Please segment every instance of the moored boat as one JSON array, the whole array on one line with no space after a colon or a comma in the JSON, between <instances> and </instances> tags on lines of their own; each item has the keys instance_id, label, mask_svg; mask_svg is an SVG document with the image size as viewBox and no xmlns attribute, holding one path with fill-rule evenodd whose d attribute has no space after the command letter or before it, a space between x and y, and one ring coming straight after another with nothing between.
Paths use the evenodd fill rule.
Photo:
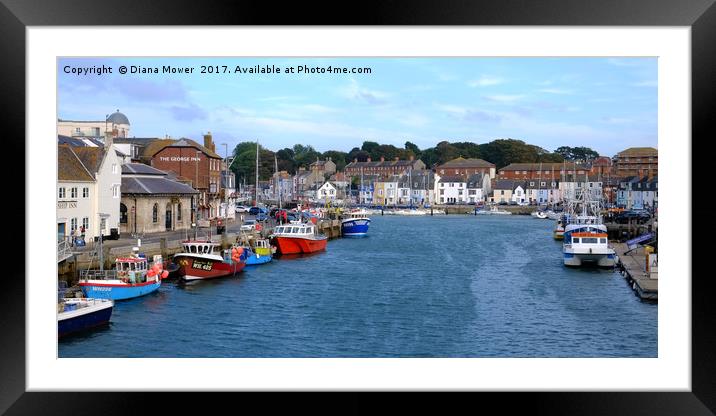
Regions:
<instances>
[{"instance_id":1,"label":"moored boat","mask_svg":"<svg viewBox=\"0 0 716 416\"><path fill-rule=\"evenodd\" d=\"M363 237L367 235L368 229L371 221L365 210L359 209L346 213L341 221L341 229L343 237Z\"/></svg>"},{"instance_id":2,"label":"moored boat","mask_svg":"<svg viewBox=\"0 0 716 416\"><path fill-rule=\"evenodd\" d=\"M511 215L512 213L508 211L498 209L496 205L492 205L489 210L479 210L475 212L475 214L480 215Z\"/></svg>"},{"instance_id":3,"label":"moored boat","mask_svg":"<svg viewBox=\"0 0 716 416\"><path fill-rule=\"evenodd\" d=\"M146 258L133 253L130 257L120 257L115 260L115 269L109 270L80 270L79 285L84 295L88 298L105 298L115 300L123 300L142 296L154 292L160 287L162 279L167 277L169 272L163 269L163 264L161 255L154 256L153 266L149 267Z\"/></svg>"},{"instance_id":4,"label":"moored boat","mask_svg":"<svg viewBox=\"0 0 716 416\"><path fill-rule=\"evenodd\" d=\"M64 298L58 304L58 313L57 317L58 333L58 337L61 337L105 325L109 323L113 309L114 301L110 299L78 298Z\"/></svg>"},{"instance_id":5,"label":"moored boat","mask_svg":"<svg viewBox=\"0 0 716 416\"><path fill-rule=\"evenodd\" d=\"M296 221L285 225L278 226L274 230L271 241L277 247L279 254L300 254L311 253L325 250L327 243L327 236L318 234L316 226L313 224L303 223Z\"/></svg>"},{"instance_id":6,"label":"moored boat","mask_svg":"<svg viewBox=\"0 0 716 416\"><path fill-rule=\"evenodd\" d=\"M590 263L602 267L614 267L616 258L614 250L608 246L608 237L606 225L600 223L597 217L577 217L574 223L567 224L565 228L563 250L564 260L564 264L568 266L581 266L586 263Z\"/></svg>"},{"instance_id":7,"label":"moored boat","mask_svg":"<svg viewBox=\"0 0 716 416\"><path fill-rule=\"evenodd\" d=\"M230 276L241 271L245 267L246 263L239 258L232 250L224 250L222 254L219 248L220 244L207 240L187 240L182 242L183 252L174 255L173 259L179 266L179 274L185 281L202 280Z\"/></svg>"},{"instance_id":8,"label":"moored boat","mask_svg":"<svg viewBox=\"0 0 716 416\"><path fill-rule=\"evenodd\" d=\"M243 251L240 256L247 266L265 264L271 262L275 249L274 247L270 246L269 241L265 239L258 239L256 240L252 240L252 244L239 246L243 249Z\"/></svg>"}]
</instances>

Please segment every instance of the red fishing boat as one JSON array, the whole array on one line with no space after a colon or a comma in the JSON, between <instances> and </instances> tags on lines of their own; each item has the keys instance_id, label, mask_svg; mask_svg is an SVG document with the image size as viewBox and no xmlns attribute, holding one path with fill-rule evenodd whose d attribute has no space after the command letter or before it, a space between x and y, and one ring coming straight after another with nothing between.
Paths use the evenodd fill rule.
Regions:
<instances>
[{"instance_id":1,"label":"red fishing boat","mask_svg":"<svg viewBox=\"0 0 716 416\"><path fill-rule=\"evenodd\" d=\"M181 243L185 252L179 253L174 255L173 260L179 267L178 273L180 277L187 281L194 280L201 280L229 276L239 272L244 268L245 262L240 259L242 249L236 248L229 250L220 251L219 244L208 240L188 240Z\"/></svg>"},{"instance_id":2,"label":"red fishing boat","mask_svg":"<svg viewBox=\"0 0 716 416\"><path fill-rule=\"evenodd\" d=\"M280 254L298 254L311 253L325 250L327 242L327 236L318 234L315 224L297 222L293 222L289 224L275 227L272 240L277 249Z\"/></svg>"}]
</instances>

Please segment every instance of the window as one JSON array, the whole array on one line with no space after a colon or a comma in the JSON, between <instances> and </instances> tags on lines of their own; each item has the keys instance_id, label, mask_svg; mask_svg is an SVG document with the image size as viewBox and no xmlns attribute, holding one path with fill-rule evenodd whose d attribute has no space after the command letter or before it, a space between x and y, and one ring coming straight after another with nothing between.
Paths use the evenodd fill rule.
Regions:
<instances>
[{"instance_id":1,"label":"window","mask_svg":"<svg viewBox=\"0 0 716 416\"><path fill-rule=\"evenodd\" d=\"M78 136L81 132L81 129L78 127L76 129L75 127L75 132Z\"/></svg>"},{"instance_id":2,"label":"window","mask_svg":"<svg viewBox=\"0 0 716 416\"><path fill-rule=\"evenodd\" d=\"M71 190L71 198L77 198L77 187L72 187Z\"/></svg>"},{"instance_id":3,"label":"window","mask_svg":"<svg viewBox=\"0 0 716 416\"><path fill-rule=\"evenodd\" d=\"M580 241L580 239L578 238L572 238L572 242L575 243L579 243Z\"/></svg>"},{"instance_id":4,"label":"window","mask_svg":"<svg viewBox=\"0 0 716 416\"><path fill-rule=\"evenodd\" d=\"M177 221L182 221L182 205L180 204L178 204L177 209Z\"/></svg>"},{"instance_id":5,"label":"window","mask_svg":"<svg viewBox=\"0 0 716 416\"><path fill-rule=\"evenodd\" d=\"M600 243L605 244L607 243L607 239L605 238L600 238Z\"/></svg>"},{"instance_id":6,"label":"window","mask_svg":"<svg viewBox=\"0 0 716 416\"><path fill-rule=\"evenodd\" d=\"M71 231L75 231L77 228L77 218L72 218L70 222L70 229Z\"/></svg>"},{"instance_id":7,"label":"window","mask_svg":"<svg viewBox=\"0 0 716 416\"><path fill-rule=\"evenodd\" d=\"M158 222L158 204L155 203L153 207L152 217L154 223Z\"/></svg>"},{"instance_id":8,"label":"window","mask_svg":"<svg viewBox=\"0 0 716 416\"><path fill-rule=\"evenodd\" d=\"M112 164L112 173L115 174L116 174L118 169L117 168L117 164Z\"/></svg>"},{"instance_id":9,"label":"window","mask_svg":"<svg viewBox=\"0 0 716 416\"><path fill-rule=\"evenodd\" d=\"M62 188L59 188L59 193L58 197L61 198L65 198L66 196L66 189L64 187L60 187Z\"/></svg>"},{"instance_id":10,"label":"window","mask_svg":"<svg viewBox=\"0 0 716 416\"><path fill-rule=\"evenodd\" d=\"M534 182L530 182L530 186L533 187L534 186Z\"/></svg>"},{"instance_id":11,"label":"window","mask_svg":"<svg viewBox=\"0 0 716 416\"><path fill-rule=\"evenodd\" d=\"M114 186L113 184L112 190L113 198L119 198L120 196L120 185L116 184Z\"/></svg>"},{"instance_id":12,"label":"window","mask_svg":"<svg viewBox=\"0 0 716 416\"><path fill-rule=\"evenodd\" d=\"M582 243L589 244L594 244L598 243L598 238L592 238L584 237L586 238L582 238Z\"/></svg>"},{"instance_id":13,"label":"window","mask_svg":"<svg viewBox=\"0 0 716 416\"><path fill-rule=\"evenodd\" d=\"M88 187L84 187L83 189L82 196L84 198L88 198L89 196L89 189Z\"/></svg>"},{"instance_id":14,"label":"window","mask_svg":"<svg viewBox=\"0 0 716 416\"><path fill-rule=\"evenodd\" d=\"M540 186L545 186L546 184L546 182L540 182Z\"/></svg>"},{"instance_id":15,"label":"window","mask_svg":"<svg viewBox=\"0 0 716 416\"><path fill-rule=\"evenodd\" d=\"M89 219L88 217L84 217L82 221L82 226L83 226L85 231L87 231L89 228Z\"/></svg>"}]
</instances>

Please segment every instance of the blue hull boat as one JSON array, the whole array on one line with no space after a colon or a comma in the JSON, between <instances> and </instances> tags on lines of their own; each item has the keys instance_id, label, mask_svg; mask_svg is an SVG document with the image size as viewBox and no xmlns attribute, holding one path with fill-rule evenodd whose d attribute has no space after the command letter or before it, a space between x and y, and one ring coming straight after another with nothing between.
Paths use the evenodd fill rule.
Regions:
<instances>
[{"instance_id":1,"label":"blue hull boat","mask_svg":"<svg viewBox=\"0 0 716 416\"><path fill-rule=\"evenodd\" d=\"M62 303L62 310L58 314L58 337L62 337L71 334L83 331L108 324L112 313L114 304L113 301L105 299L65 299Z\"/></svg>"},{"instance_id":2,"label":"blue hull boat","mask_svg":"<svg viewBox=\"0 0 716 416\"><path fill-rule=\"evenodd\" d=\"M156 291L161 285L161 281L158 282L141 284L90 284L81 284L81 288L84 295L89 298L95 298L117 300L123 300L143 296Z\"/></svg>"},{"instance_id":3,"label":"blue hull boat","mask_svg":"<svg viewBox=\"0 0 716 416\"><path fill-rule=\"evenodd\" d=\"M367 236L368 229L370 224L370 219L366 218L351 218L342 220L341 226L342 232L343 237L363 237Z\"/></svg>"},{"instance_id":4,"label":"blue hull boat","mask_svg":"<svg viewBox=\"0 0 716 416\"><path fill-rule=\"evenodd\" d=\"M254 253L250 253L252 254L245 259L245 264L248 266L255 265L259 265L268 263L272 261L272 257L270 256L265 256L267 255L262 256Z\"/></svg>"}]
</instances>

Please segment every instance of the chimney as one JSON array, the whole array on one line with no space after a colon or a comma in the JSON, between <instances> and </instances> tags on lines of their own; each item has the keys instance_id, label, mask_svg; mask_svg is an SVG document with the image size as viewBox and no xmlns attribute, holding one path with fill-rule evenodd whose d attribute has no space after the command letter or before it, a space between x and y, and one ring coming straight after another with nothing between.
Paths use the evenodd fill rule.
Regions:
<instances>
[{"instance_id":1,"label":"chimney","mask_svg":"<svg viewBox=\"0 0 716 416\"><path fill-rule=\"evenodd\" d=\"M371 156L367 157L367 162L371 162L371 157L369 157Z\"/></svg>"},{"instance_id":2,"label":"chimney","mask_svg":"<svg viewBox=\"0 0 716 416\"><path fill-rule=\"evenodd\" d=\"M206 132L208 133L203 136L204 140L204 147L205 147L213 152L215 152L215 145L212 140L212 137L211 132Z\"/></svg>"}]
</instances>

